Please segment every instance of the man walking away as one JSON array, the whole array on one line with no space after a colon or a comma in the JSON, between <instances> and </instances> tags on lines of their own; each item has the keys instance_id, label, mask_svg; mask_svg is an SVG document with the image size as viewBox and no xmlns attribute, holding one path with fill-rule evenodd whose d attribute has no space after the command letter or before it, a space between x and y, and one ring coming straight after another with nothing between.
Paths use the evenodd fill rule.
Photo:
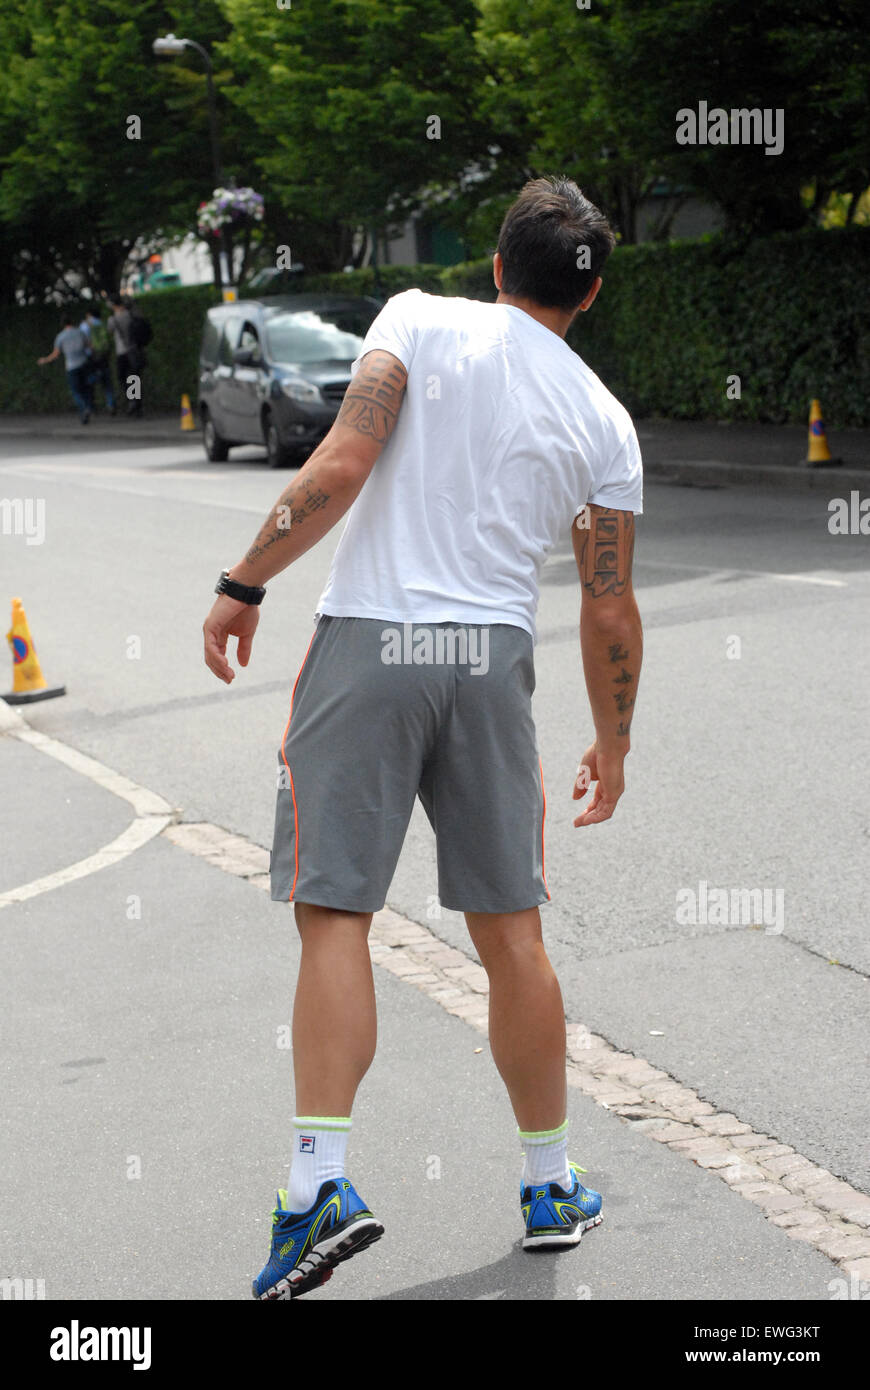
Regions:
<instances>
[{"instance_id":1,"label":"man walking away","mask_svg":"<svg viewBox=\"0 0 870 1390\"><path fill-rule=\"evenodd\" d=\"M98 383L104 392L106 406L110 415L117 414L109 360L110 353L109 332L101 316L89 308L79 326L80 330L87 338L90 352L89 361L89 385L93 398L94 388Z\"/></svg>"},{"instance_id":2,"label":"man walking away","mask_svg":"<svg viewBox=\"0 0 870 1390\"><path fill-rule=\"evenodd\" d=\"M436 832L439 902L462 913L490 983L489 1037L493 1058L509 1093L525 1158L520 1195L525 1249L571 1245L600 1220L601 1196L580 1183L581 1168L568 1158L565 1014L560 987L543 945L539 905L551 899L544 872L544 788L531 710L539 571L550 548L572 536L581 592L580 645L595 732L571 788L575 802L596 786L575 827L607 821L621 796L642 655L641 625L632 587L634 514L642 511L642 469L636 432L624 408L564 340L573 318L593 305L614 239L606 220L571 181L559 178L529 182L504 218L492 267L499 298L494 304L407 291L392 296L369 329L333 429L280 497L244 559L222 575L204 630L206 664L226 684L235 678L225 653L229 636L238 637L238 663L247 667L265 584L318 541L350 510L317 611L278 755L280 773L271 873L272 899L293 902L303 949L292 1022L296 1112L292 1167L273 1214L271 1256L252 1287L258 1300L289 1299L324 1282L335 1265L378 1239L384 1229L344 1174L351 1106L376 1049L375 997L367 937L373 913L383 908L417 796ZM450 660L431 656L450 630L456 636ZM404 631L405 659L387 648ZM487 653L473 668L461 652Z\"/></svg>"},{"instance_id":3,"label":"man walking away","mask_svg":"<svg viewBox=\"0 0 870 1390\"><path fill-rule=\"evenodd\" d=\"M129 303L130 322L129 327L129 338L132 345L129 356L133 371L138 377L138 395L132 403L132 408L129 413L141 418L143 411L142 386L142 377L147 364L146 348L152 339L152 331L150 321L140 313L134 303Z\"/></svg>"},{"instance_id":4,"label":"man walking away","mask_svg":"<svg viewBox=\"0 0 870 1390\"><path fill-rule=\"evenodd\" d=\"M53 361L63 354L70 393L79 412L82 425L88 423L92 408L92 397L88 377L88 341L84 333L75 325L73 312L65 312L61 331L55 338L52 353L37 359L38 365L44 365Z\"/></svg>"},{"instance_id":5,"label":"man walking away","mask_svg":"<svg viewBox=\"0 0 870 1390\"><path fill-rule=\"evenodd\" d=\"M132 339L132 317L128 308L122 297L118 295L111 302L112 314L108 320L107 327L114 341L120 395L129 401L125 414L138 417L142 415L141 388L141 380L139 376L138 351ZM137 377L139 397L131 399L127 394L131 384L129 377Z\"/></svg>"}]
</instances>

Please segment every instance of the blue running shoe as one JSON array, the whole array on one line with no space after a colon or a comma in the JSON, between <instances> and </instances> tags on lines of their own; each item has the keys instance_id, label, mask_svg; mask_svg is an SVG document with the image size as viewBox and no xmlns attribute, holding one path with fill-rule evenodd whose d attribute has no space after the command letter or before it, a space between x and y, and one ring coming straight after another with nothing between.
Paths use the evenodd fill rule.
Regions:
<instances>
[{"instance_id":1,"label":"blue running shoe","mask_svg":"<svg viewBox=\"0 0 870 1390\"><path fill-rule=\"evenodd\" d=\"M538 1186L521 1188L521 1206L526 1225L526 1232L523 1242L524 1249L552 1246L570 1246L579 1243L584 1231L601 1223L601 1194L582 1186L577 1175L586 1171L577 1164L569 1162L574 1185L568 1192L557 1182L545 1183Z\"/></svg>"},{"instance_id":2,"label":"blue running shoe","mask_svg":"<svg viewBox=\"0 0 870 1390\"><path fill-rule=\"evenodd\" d=\"M381 1237L384 1229L368 1209L348 1180L343 1178L323 1182L313 1205L305 1213L292 1213L287 1208L287 1192L279 1189L278 1204L272 1215L272 1243L269 1261L252 1284L253 1298L261 1300L287 1300L308 1292L330 1278L335 1265L347 1259Z\"/></svg>"}]
</instances>

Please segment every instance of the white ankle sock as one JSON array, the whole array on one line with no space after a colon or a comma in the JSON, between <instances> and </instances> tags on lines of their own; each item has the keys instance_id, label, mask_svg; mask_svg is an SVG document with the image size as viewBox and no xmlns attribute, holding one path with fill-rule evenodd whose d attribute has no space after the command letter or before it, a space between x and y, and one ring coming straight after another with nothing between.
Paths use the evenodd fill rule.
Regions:
<instances>
[{"instance_id":1,"label":"white ankle sock","mask_svg":"<svg viewBox=\"0 0 870 1390\"><path fill-rule=\"evenodd\" d=\"M287 1209L296 1213L305 1212L312 1206L324 1181L344 1176L345 1153L352 1122L350 1117L321 1117L303 1116L294 1118L294 1149L287 1193Z\"/></svg>"},{"instance_id":2,"label":"white ankle sock","mask_svg":"<svg viewBox=\"0 0 870 1390\"><path fill-rule=\"evenodd\" d=\"M567 1152L568 1119L563 1124L554 1130L539 1132L518 1132L524 1151L525 1162L522 1181L524 1186L556 1182L569 1191L573 1183L573 1177L568 1163Z\"/></svg>"}]
</instances>

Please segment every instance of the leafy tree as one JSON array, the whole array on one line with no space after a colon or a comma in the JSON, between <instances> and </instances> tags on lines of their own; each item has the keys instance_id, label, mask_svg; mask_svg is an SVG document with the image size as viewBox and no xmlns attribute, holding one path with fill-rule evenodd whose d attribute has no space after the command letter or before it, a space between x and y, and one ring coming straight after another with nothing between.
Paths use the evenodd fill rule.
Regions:
<instances>
[{"instance_id":1,"label":"leafy tree","mask_svg":"<svg viewBox=\"0 0 870 1390\"><path fill-rule=\"evenodd\" d=\"M295 0L286 10L266 0L222 0L208 7L186 0L8 0L0 15L0 302L71 295L80 287L115 289L130 247L143 240L154 249L196 228L196 207L214 188L203 65L195 52L172 60L154 57L152 39L169 31L194 39L213 53L226 174L263 192L267 206L261 258L271 260L282 243L315 272L363 259L367 236L397 228L415 211L452 223L473 255L489 250L504 209L524 180L544 172L567 172L609 213L626 241L636 240L638 208L659 183L718 202L730 230L745 236L844 216L851 220L870 181L870 107L866 93L870 38L862 0L792 0L786 10L778 0L593 0L587 11L572 0ZM767 155L759 145L677 145L676 113L703 100L711 107L783 109L786 141L782 154Z\"/></svg>"},{"instance_id":2,"label":"leafy tree","mask_svg":"<svg viewBox=\"0 0 870 1390\"><path fill-rule=\"evenodd\" d=\"M408 215L458 181L469 163L486 151L488 129L478 114L476 99L480 68L473 37L476 15L474 0L296 0L288 10L265 6L258 0L221 0L233 30L221 50L238 78L231 95L259 130L258 163L290 219L324 227L332 235L340 227L338 267L350 259L355 229L384 230L402 225Z\"/></svg>"},{"instance_id":3,"label":"leafy tree","mask_svg":"<svg viewBox=\"0 0 870 1390\"><path fill-rule=\"evenodd\" d=\"M0 57L6 74L0 100L0 216L4 242L12 245L13 276L6 276L5 293L9 299L11 277L27 298L74 291L79 282L92 288L117 289L124 261L137 239L151 236L156 244L195 229L197 205L213 188L203 70L194 71L186 59L172 63L154 57L152 39L172 29L207 44L226 32L226 25L215 7L142 0L133 9L123 0L18 0L0 11Z\"/></svg>"},{"instance_id":4,"label":"leafy tree","mask_svg":"<svg viewBox=\"0 0 870 1390\"><path fill-rule=\"evenodd\" d=\"M673 136L675 111L707 101L709 108L779 110L783 112L784 143L781 154L768 155L760 144L681 146L678 161L668 158L667 168L722 208L728 227L743 234L794 229L811 220L835 186L849 191L866 186L870 172L870 128L866 100L870 37L860 0L835 0L821 7L813 0L793 0L785 10L780 0L759 0L750 8L739 0L676 0L660 9L646 0L619 0L619 26L625 38L624 97L641 102L643 90L653 95L646 104L651 120L650 150L662 149ZM801 191L810 183L817 196L808 204Z\"/></svg>"},{"instance_id":5,"label":"leafy tree","mask_svg":"<svg viewBox=\"0 0 870 1390\"><path fill-rule=\"evenodd\" d=\"M793 0L786 12L779 0L758 0L749 8L743 0L595 0L588 11L560 0L478 0L481 14L477 43L493 76L486 86L487 114L508 154L507 167L514 176L516 149L524 149L530 174L557 169L572 175L611 216L627 242L636 239L638 205L661 179L677 190L694 191L720 205L727 225L743 234L798 227L815 216L834 188L853 194L853 205L870 180L870 117L866 95L870 34L860 0L835 0L821 7L813 0ZM767 155L759 145L676 145L676 113L685 108L696 110L700 101L723 109L780 108L784 113L785 144L781 155ZM504 180L499 168L493 186Z\"/></svg>"},{"instance_id":6,"label":"leafy tree","mask_svg":"<svg viewBox=\"0 0 870 1390\"><path fill-rule=\"evenodd\" d=\"M655 178L633 136L634 111L618 99L610 81L615 51L612 5L606 0L587 11L560 0L479 0L478 48L488 68L482 101L499 151L488 185L493 196L491 229L521 182L545 173L562 173L574 178L588 195L605 209L628 241L634 238L633 212L640 197Z\"/></svg>"}]
</instances>

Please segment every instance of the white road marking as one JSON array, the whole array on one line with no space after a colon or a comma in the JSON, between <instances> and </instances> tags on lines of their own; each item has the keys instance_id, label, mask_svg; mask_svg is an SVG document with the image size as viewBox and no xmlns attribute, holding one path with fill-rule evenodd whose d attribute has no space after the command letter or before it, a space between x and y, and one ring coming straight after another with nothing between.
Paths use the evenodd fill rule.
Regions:
<instances>
[{"instance_id":1,"label":"white road marking","mask_svg":"<svg viewBox=\"0 0 870 1390\"><path fill-rule=\"evenodd\" d=\"M176 820L179 813L161 797L77 750L30 727L17 708L0 699L0 732L32 746L127 802L135 809L136 816L121 834L95 853L64 868L0 894L0 909L29 899L82 878L116 863L133 853L159 834Z\"/></svg>"},{"instance_id":2,"label":"white road marking","mask_svg":"<svg viewBox=\"0 0 870 1390\"><path fill-rule=\"evenodd\" d=\"M128 801L134 808L138 816L171 816L175 814L174 810L163 798L77 750L30 727L22 719L22 726L11 731L14 736L54 758L114 794Z\"/></svg>"},{"instance_id":3,"label":"white road marking","mask_svg":"<svg viewBox=\"0 0 870 1390\"><path fill-rule=\"evenodd\" d=\"M49 453L29 456L9 455L4 457L0 466L49 473L60 478L77 474L104 474L121 476L131 473L149 472L156 473L180 461L176 446L166 448L159 446L154 448L136 448L133 455L125 454L130 460L124 464L96 463L87 454L68 456ZM107 450L104 456L108 458L123 451L122 445L118 450ZM208 477L208 469L203 466L202 473ZM151 467L142 467L146 463L150 463Z\"/></svg>"},{"instance_id":4,"label":"white road marking","mask_svg":"<svg viewBox=\"0 0 870 1390\"><path fill-rule=\"evenodd\" d=\"M251 478L251 468L223 464L219 475L205 467L197 470L172 468L172 461L177 458L174 449L146 451L150 453L168 454L167 463L156 460L150 467L98 465L65 461L60 468L53 456L42 456L23 462L0 462L0 476L21 477L67 483L89 490L95 490L165 502L165 485L176 480L206 483L229 478L247 479ZM197 507L205 506L263 517L269 506L269 499L258 505L240 500L221 500L217 498L197 496L195 500ZM129 481L145 478L160 483L160 489L125 484Z\"/></svg>"},{"instance_id":5,"label":"white road marking","mask_svg":"<svg viewBox=\"0 0 870 1390\"><path fill-rule=\"evenodd\" d=\"M800 582L838 587L848 587L847 581L823 577L815 575L788 574L786 573L771 573L769 577L785 581Z\"/></svg>"},{"instance_id":6,"label":"white road marking","mask_svg":"<svg viewBox=\"0 0 870 1390\"><path fill-rule=\"evenodd\" d=\"M17 707L7 704L4 699L0 698L0 734L27 727L22 717L18 711Z\"/></svg>"},{"instance_id":7,"label":"white road marking","mask_svg":"<svg viewBox=\"0 0 870 1390\"><path fill-rule=\"evenodd\" d=\"M117 838L95 853L63 869L0 894L0 909L26 900L89 875L116 863L134 852L163 831L174 820L171 815L148 815L135 818Z\"/></svg>"},{"instance_id":8,"label":"white road marking","mask_svg":"<svg viewBox=\"0 0 870 1390\"><path fill-rule=\"evenodd\" d=\"M65 457L52 454L0 457L0 471L56 478L60 480L77 477L122 477L149 476L162 479L177 477L207 481L226 476L245 476L251 473L251 465L266 458L265 446L244 446L252 450L249 456L217 465L208 463L201 454L201 467L176 467L181 461L189 465L190 459L179 459L178 446L168 447L136 448L132 455L124 455L131 461L120 464L95 462L89 457ZM110 450L103 456L109 458L120 451Z\"/></svg>"},{"instance_id":9,"label":"white road marking","mask_svg":"<svg viewBox=\"0 0 870 1390\"><path fill-rule=\"evenodd\" d=\"M91 467L70 465L61 471L50 467L3 467L2 472L15 472L41 478L51 478L60 481L78 480L82 478L107 479L148 477L163 482L177 478L203 480L208 480L209 476L205 471L186 469L175 469L168 465L162 465L145 468L134 467L116 468L107 466L99 467Z\"/></svg>"},{"instance_id":10,"label":"white road marking","mask_svg":"<svg viewBox=\"0 0 870 1390\"><path fill-rule=\"evenodd\" d=\"M158 490L131 486L114 486L108 483L77 478L66 479L58 476L56 480L60 482L68 481L73 485L88 490L106 491L122 496L135 496L157 501L165 502L166 496L165 489ZM239 501L224 501L207 497L197 497L194 504L198 507L211 507L241 513L248 513L261 517L265 516L269 507L269 502L265 501L259 506ZM0 468L0 476L6 475L49 477L49 474L31 474L28 469ZM170 479L178 476L199 477L199 474L171 474ZM153 476L154 470L142 470ZM180 499L193 503L194 499ZM129 472L125 469L124 476L129 476Z\"/></svg>"},{"instance_id":11,"label":"white road marking","mask_svg":"<svg viewBox=\"0 0 870 1390\"><path fill-rule=\"evenodd\" d=\"M818 574L792 574L731 567L725 568L678 562L637 559L637 570L645 568L665 570L682 570L726 578L730 576L749 576L777 580L790 581L837 587L849 587L849 581L822 576Z\"/></svg>"}]
</instances>

